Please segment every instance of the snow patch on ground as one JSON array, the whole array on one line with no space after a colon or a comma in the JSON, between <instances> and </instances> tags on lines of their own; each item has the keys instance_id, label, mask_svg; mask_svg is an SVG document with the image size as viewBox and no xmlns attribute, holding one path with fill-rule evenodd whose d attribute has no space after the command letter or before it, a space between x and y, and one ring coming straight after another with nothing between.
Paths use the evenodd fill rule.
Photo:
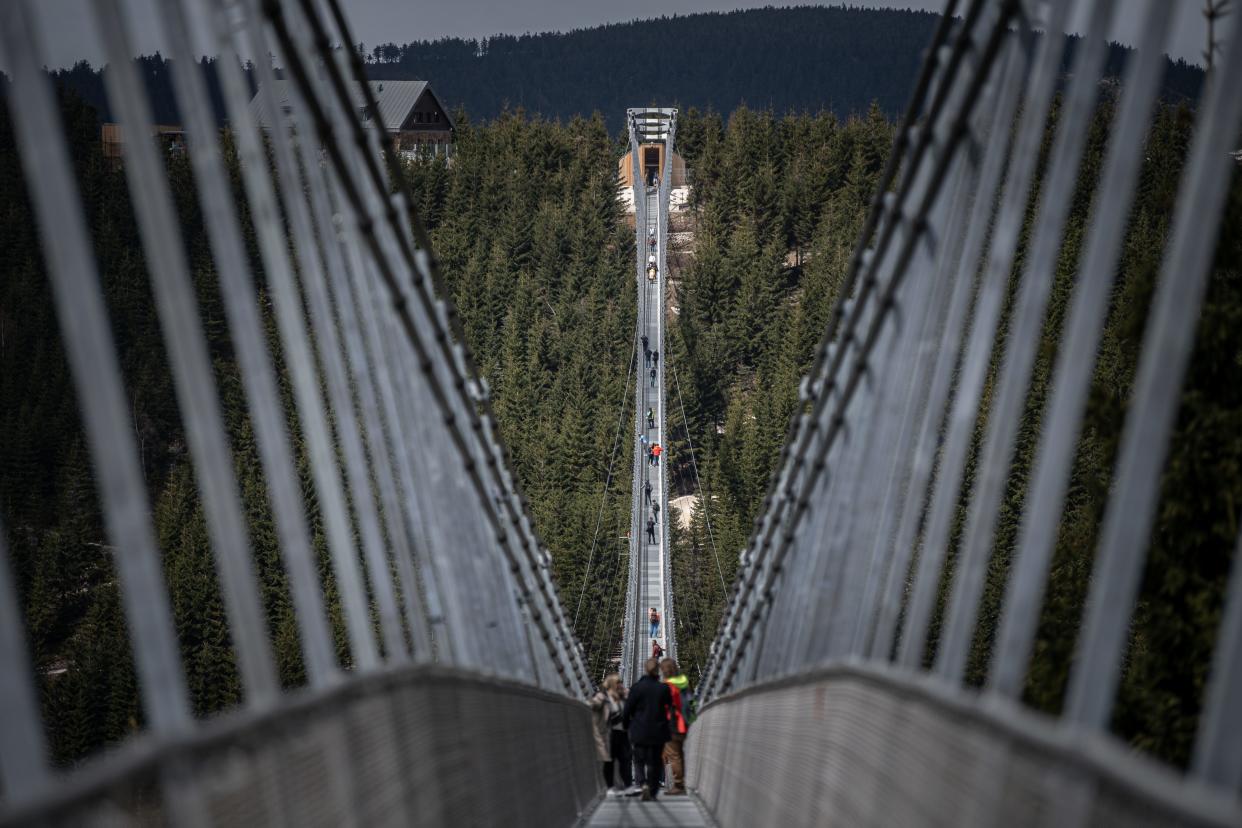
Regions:
<instances>
[{"instance_id":1,"label":"snow patch on ground","mask_svg":"<svg viewBox=\"0 0 1242 828\"><path fill-rule=\"evenodd\" d=\"M670 213L684 212L689 210L690 186L674 187L670 192L670 202L669 207ZM621 205L624 213L633 214L635 210L633 188L618 186L617 191L617 200Z\"/></svg>"},{"instance_id":2,"label":"snow patch on ground","mask_svg":"<svg viewBox=\"0 0 1242 828\"><path fill-rule=\"evenodd\" d=\"M699 499L697 495L688 495L670 499L669 506L678 510L678 524L681 529L689 529L693 510Z\"/></svg>"}]
</instances>

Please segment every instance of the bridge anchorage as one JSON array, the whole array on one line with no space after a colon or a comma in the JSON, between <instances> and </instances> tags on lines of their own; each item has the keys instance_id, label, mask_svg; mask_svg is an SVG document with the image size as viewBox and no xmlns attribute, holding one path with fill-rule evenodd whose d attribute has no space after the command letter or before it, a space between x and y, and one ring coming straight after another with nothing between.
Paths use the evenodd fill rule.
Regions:
<instances>
[{"instance_id":1,"label":"bridge anchorage","mask_svg":"<svg viewBox=\"0 0 1242 828\"><path fill-rule=\"evenodd\" d=\"M53 765L14 572L0 514L0 825L637 825L1226 826L1242 826L1242 556L1235 554L1222 596L1194 734L1181 769L1140 754L1110 731L1182 389L1242 129L1242 12L1223 17L1221 46L1199 101L1127 410L1061 713L1040 714L1022 702L1110 295L1140 177L1144 136L1159 94L1171 9L1169 0L947 0L854 253L700 682L686 752L692 797L672 802L605 801L587 701L597 689L549 575L549 564L495 434L486 385L474 372L401 167L384 129L359 61L340 0L168 0L153 5L167 40L198 198L268 499L307 683L295 691L280 688L201 311L164 164L153 141L128 141L124 167L181 414L243 695L239 708L205 722L194 716L110 317L35 13L37 0L0 1L0 59L13 78L5 98L85 430L136 677L142 729L116 749L72 769ZM665 289L669 194L677 110L640 108L627 112L634 192L638 331L651 350L635 392L633 517L620 672L632 682L655 645L677 655L677 616L670 575L666 461L647 452L665 444ZM988 569L1060 259L1075 258L1019 523L990 613L995 641L979 687L966 681L967 660L981 628ZM1061 255L1108 51L1109 23L1125 10L1136 29L1077 257ZM93 23L108 52L107 90L128 135L149 135L154 124L130 43L144 23L128 3L98 0ZM191 19L208 27L241 176L241 210L188 34ZM256 123L239 54L274 54L290 87L289 107L261 97L271 134ZM266 331L242 219L253 221L273 332ZM342 642L336 641L321 578L321 556L337 591ZM294 418L306 445L307 487L288 430ZM285 367L295 418L287 417L274 357ZM325 529L322 556L307 531L313 512ZM273 88L273 67L259 61L260 90ZM1075 42L1059 36L1075 20L1085 28Z\"/></svg>"}]
</instances>

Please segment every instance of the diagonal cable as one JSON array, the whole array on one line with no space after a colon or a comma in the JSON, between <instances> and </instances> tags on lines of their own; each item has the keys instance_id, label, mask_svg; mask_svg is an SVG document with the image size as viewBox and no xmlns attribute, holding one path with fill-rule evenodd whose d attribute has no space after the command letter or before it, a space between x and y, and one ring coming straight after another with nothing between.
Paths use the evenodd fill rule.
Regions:
<instances>
[{"instance_id":1,"label":"diagonal cable","mask_svg":"<svg viewBox=\"0 0 1242 828\"><path fill-rule=\"evenodd\" d=\"M615 462L620 441L625 412L628 404L630 381L636 361L637 337L637 327L632 342L631 354L627 370L627 377L618 420L618 424L602 497L591 544L587 568L571 625L571 629L577 629L577 622L589 580L600 528L612 477L612 472Z\"/></svg>"},{"instance_id":2,"label":"diagonal cable","mask_svg":"<svg viewBox=\"0 0 1242 828\"><path fill-rule=\"evenodd\" d=\"M727 588L714 539L714 535L711 526L707 499L703 493L691 434L685 412L678 376L674 365L673 373L678 395L680 409L689 446L696 487L703 509L704 519L723 594L727 595Z\"/></svg>"}]
</instances>

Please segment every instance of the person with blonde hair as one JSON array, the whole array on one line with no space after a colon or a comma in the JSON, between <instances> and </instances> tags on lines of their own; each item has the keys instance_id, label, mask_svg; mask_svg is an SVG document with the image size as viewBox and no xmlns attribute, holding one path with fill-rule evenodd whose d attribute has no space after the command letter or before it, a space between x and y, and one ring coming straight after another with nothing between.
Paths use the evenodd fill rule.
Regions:
<instances>
[{"instance_id":1,"label":"person with blonde hair","mask_svg":"<svg viewBox=\"0 0 1242 828\"><path fill-rule=\"evenodd\" d=\"M593 719L597 756L602 763L603 776L610 795L620 796L632 785L631 760L629 740L622 723L622 715L625 693L618 674L612 673L605 677L599 690L591 699L589 704L594 713Z\"/></svg>"}]
</instances>

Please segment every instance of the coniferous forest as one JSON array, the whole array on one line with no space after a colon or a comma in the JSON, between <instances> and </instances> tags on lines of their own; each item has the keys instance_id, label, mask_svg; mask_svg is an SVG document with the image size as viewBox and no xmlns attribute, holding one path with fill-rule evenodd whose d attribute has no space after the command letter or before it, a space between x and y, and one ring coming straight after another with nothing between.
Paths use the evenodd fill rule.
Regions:
<instances>
[{"instance_id":1,"label":"coniferous forest","mask_svg":"<svg viewBox=\"0 0 1242 828\"><path fill-rule=\"evenodd\" d=\"M625 108L652 103L728 113L742 105L779 112L829 110L842 120L875 104L892 119L899 115L938 18L929 12L838 6L757 9L672 16L559 32L496 35L480 39L447 38L400 43L354 44L365 60L367 75L376 80L429 80L447 110L463 109L476 119L491 120L507 110L522 109L562 121L600 111L612 131L622 130ZM167 60L157 53L138 59L158 123L181 123ZM112 120L102 77L107 68L82 63L56 71L57 80L75 90L107 120ZM1198 98L1203 70L1179 59L1167 62L1161 96L1174 103ZM224 125L224 108L213 58L203 57L199 61L218 120ZM1120 77L1130 50L1113 43L1104 72L1110 78ZM1063 62L1067 70L1072 48Z\"/></svg>"},{"instance_id":2,"label":"coniferous forest","mask_svg":"<svg viewBox=\"0 0 1242 828\"><path fill-rule=\"evenodd\" d=\"M482 105L459 116L454 158L411 162L408 171L479 369L491 386L498 423L541 535L551 550L560 593L597 676L619 638L629 525L628 375L635 357L633 237L616 199L616 164L626 145L603 116L551 119ZM892 140L894 103L880 91L834 112L822 98L809 115L728 105L728 113L688 108L679 115L678 146L692 173L693 254L670 291L668 457L677 496L704 492L672 539L680 658L693 681L701 668L798 400L798 383L825 328ZM0 117L0 424L0 499L54 755L72 763L142 727L124 624L89 458L6 114ZM1186 762L1238 521L1242 479L1242 175L1235 175L1169 463L1113 729L1134 746L1176 763ZM240 688L204 524L122 171L105 162L99 150L99 110L66 87L62 105L116 337L195 711L206 716L236 704ZM1137 365L1140 336L1159 269L1182 163L1190 140L1190 103L1166 102L1157 110L1094 378L1088 422L1080 443L1025 698L1038 709L1056 711L1061 704L1112 469ZM282 680L294 688L305 679L292 612L187 158L169 153L167 161L214 361ZM1004 505L968 679L982 682L1070 289L1115 103L1115 89L1104 88L1087 150ZM319 518L311 513L329 607L336 607ZM338 610L334 616L340 660L350 663ZM976 423L976 451L986 423Z\"/></svg>"}]
</instances>

